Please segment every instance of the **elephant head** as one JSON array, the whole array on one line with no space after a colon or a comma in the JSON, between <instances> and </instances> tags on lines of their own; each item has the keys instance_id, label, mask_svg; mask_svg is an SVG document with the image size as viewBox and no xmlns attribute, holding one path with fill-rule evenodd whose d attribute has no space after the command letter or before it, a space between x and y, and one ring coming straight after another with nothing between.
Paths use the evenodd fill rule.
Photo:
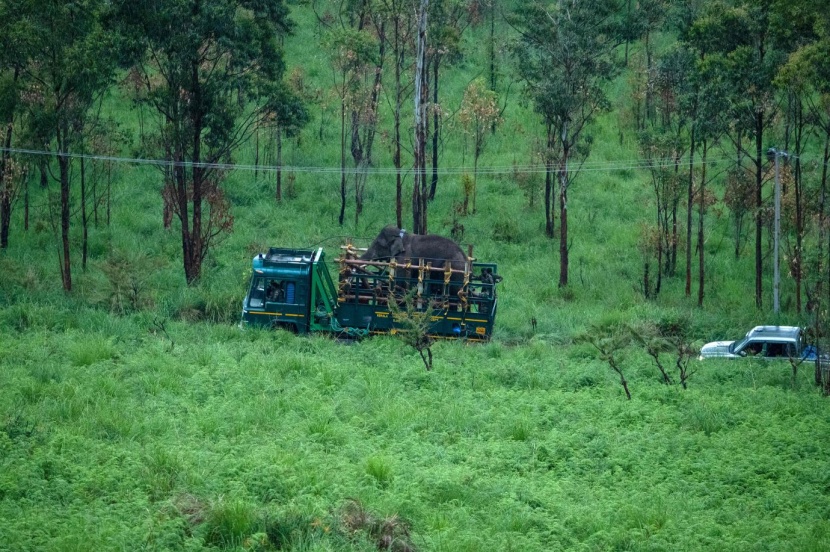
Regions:
<instances>
[{"instance_id":1,"label":"elephant head","mask_svg":"<svg viewBox=\"0 0 830 552\"><path fill-rule=\"evenodd\" d=\"M385 260L393 258L397 258L405 252L404 238L410 236L403 230L392 225L384 227L360 259L365 260Z\"/></svg>"},{"instance_id":2,"label":"elephant head","mask_svg":"<svg viewBox=\"0 0 830 552\"><path fill-rule=\"evenodd\" d=\"M398 261L409 259L415 261L422 259L427 262L431 262L433 267L444 267L446 262L451 262L454 269L463 270L467 260L466 256L459 246L451 239L434 234L420 235L409 233L393 225L384 227L360 259L365 260L377 260L394 258Z\"/></svg>"}]
</instances>

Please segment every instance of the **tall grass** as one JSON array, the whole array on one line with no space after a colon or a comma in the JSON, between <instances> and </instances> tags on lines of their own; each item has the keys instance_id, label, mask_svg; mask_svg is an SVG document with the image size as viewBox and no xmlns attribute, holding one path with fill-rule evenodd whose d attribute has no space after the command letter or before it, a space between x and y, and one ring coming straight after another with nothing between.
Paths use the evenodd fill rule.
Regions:
<instances>
[{"instance_id":1,"label":"tall grass","mask_svg":"<svg viewBox=\"0 0 830 552\"><path fill-rule=\"evenodd\" d=\"M306 521L288 539L296 549L350 547L331 515L346 499L355 498L382 517L398 514L411 521L413 543L426 548L447 550L519 546L532 551L583 546L687 548L721 547L823 545L830 535L821 522L824 508L825 401L811 389L811 374L801 373L797 390L790 385L788 367L757 363L746 366L718 362L701 364L688 391L662 385L645 355L632 349L625 361L634 399L627 402L609 369L574 346L552 346L541 340L523 346L442 344L436 350L436 370L428 375L394 338L377 338L349 347L331 341L262 332L241 332L221 326L173 322L168 329L176 345L134 323L114 350L88 364L59 357L43 362L39 351L52 342L56 353L81 338L107 350L105 332L89 335L88 330L36 329L3 341L0 446L3 454L0 493L4 541L14 549L70 547L84 541L100 548L216 547L234 550L273 540L275 513L292 511ZM79 516L96 518L96 533Z\"/></svg>"},{"instance_id":2,"label":"tall grass","mask_svg":"<svg viewBox=\"0 0 830 552\"><path fill-rule=\"evenodd\" d=\"M364 212L356 223L350 196L345 225L338 226L339 175L296 171L296 196L273 202L273 173L230 172L224 187L233 205L235 231L210 252L201 282L189 288L183 280L179 229L161 226L160 174L145 167L120 167L114 191L112 223L91 225L88 269L73 255L76 288L70 296L60 290L54 235L46 219L47 193L32 184L33 225L24 233L20 209L15 210L10 245L0 262L0 550L375 550L387 537L402 547L445 551L594 549L665 550L822 550L830 548L826 470L828 422L825 400L814 391L808 368L793 382L786 364L698 362L688 390L662 385L649 357L630 344L621 357L634 398L627 402L615 374L575 337L592 325L684 323L695 343L736 336L752 325L773 320L770 310L755 310L751 257L733 258L729 216L712 212L707 219L707 293L703 308L684 295L681 276L666 277L660 296L646 302L637 288L642 276L635 228L653 215L647 175L633 170L581 173L570 190L571 284L558 288L558 240L544 237L544 213L538 199L533 209L508 167L527 163L540 130L528 108L512 100L504 129L490 140L481 163L506 168L505 173L478 176L478 213L459 219L478 260L497 262L502 276L494 341L477 347L451 341L435 344L435 371L426 374L417 356L392 338L372 338L349 347L321 336L297 337L284 331L238 330L237 323L252 256L270 246L323 247L331 259L347 237L365 246L381 226L394 221L394 177L370 175ZM337 114L312 105L312 122L284 152L288 163L312 168L339 165ZM289 67L302 66L309 82L324 89L330 76L324 53L307 46L319 40L310 11L294 5L299 34L286 42ZM638 156L630 132L619 141L618 117L609 114L596 125L593 160L629 159ZM447 235L453 225L453 203L462 198L461 174L442 176L429 212L430 230ZM481 32L473 29L466 59L445 74L446 107L452 110L483 55ZM448 124L442 167L472 167L468 144ZM135 116L116 93L109 108L135 127ZM376 150L378 166L391 166L388 140L382 136ZM786 307L780 323L803 323L806 319ZM236 161L251 163L254 153L249 143ZM410 197L412 177L405 174L404 198ZM74 224L73 247L80 243L79 224ZM794 292L785 280L782 304Z\"/></svg>"}]
</instances>

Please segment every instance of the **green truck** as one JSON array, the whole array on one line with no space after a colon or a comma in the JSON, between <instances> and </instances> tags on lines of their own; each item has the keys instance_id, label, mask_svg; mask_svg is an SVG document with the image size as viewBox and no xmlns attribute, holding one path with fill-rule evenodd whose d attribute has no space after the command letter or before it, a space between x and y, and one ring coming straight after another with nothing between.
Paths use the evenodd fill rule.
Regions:
<instances>
[{"instance_id":1,"label":"green truck","mask_svg":"<svg viewBox=\"0 0 830 552\"><path fill-rule=\"evenodd\" d=\"M410 308L421 312L431 311L429 335L438 338L488 341L492 335L497 309L497 283L502 281L495 264L469 261L462 272L450 267L435 269L429 261L422 259L416 264L409 262L360 260L352 246L343 246L343 253L331 264L327 263L323 249L298 249L273 247L253 258L250 283L242 306L242 325L285 329L300 334L323 332L350 338L358 338L373 334L390 334L405 329L402 320Z\"/></svg>"}]
</instances>

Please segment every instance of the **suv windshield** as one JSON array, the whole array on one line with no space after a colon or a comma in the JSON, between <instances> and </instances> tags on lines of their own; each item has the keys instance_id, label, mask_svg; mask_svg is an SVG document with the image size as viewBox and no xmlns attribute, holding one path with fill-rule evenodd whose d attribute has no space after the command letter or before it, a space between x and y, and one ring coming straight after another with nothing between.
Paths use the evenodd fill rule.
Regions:
<instances>
[{"instance_id":1,"label":"suv windshield","mask_svg":"<svg viewBox=\"0 0 830 552\"><path fill-rule=\"evenodd\" d=\"M743 350L744 346L750 340L746 337L738 341L734 341L728 348L730 353L734 353L738 350Z\"/></svg>"}]
</instances>

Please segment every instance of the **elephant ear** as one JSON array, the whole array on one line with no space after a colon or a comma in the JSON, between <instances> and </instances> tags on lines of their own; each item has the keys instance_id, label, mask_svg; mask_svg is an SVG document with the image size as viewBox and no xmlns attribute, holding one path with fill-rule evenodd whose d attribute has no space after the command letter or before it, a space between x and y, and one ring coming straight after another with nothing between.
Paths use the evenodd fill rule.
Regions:
<instances>
[{"instance_id":1,"label":"elephant ear","mask_svg":"<svg viewBox=\"0 0 830 552\"><path fill-rule=\"evenodd\" d=\"M405 250L402 237L397 236L390 242L390 253L394 258L400 254L405 252Z\"/></svg>"}]
</instances>

